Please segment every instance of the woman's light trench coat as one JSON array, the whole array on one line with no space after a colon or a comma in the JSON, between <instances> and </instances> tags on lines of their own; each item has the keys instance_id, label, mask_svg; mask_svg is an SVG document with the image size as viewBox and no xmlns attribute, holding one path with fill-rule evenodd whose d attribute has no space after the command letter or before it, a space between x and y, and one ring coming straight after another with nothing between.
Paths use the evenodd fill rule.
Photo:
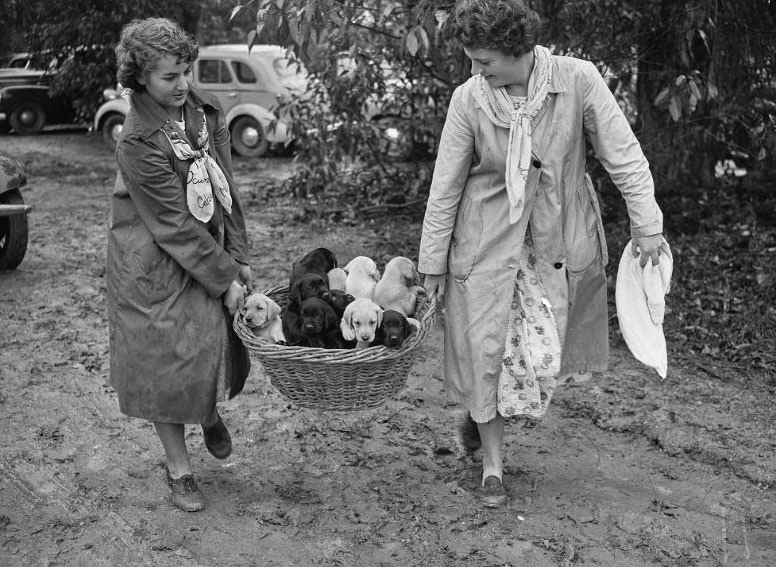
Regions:
<instances>
[{"instance_id":1,"label":"woman's light trench coat","mask_svg":"<svg viewBox=\"0 0 776 567\"><path fill-rule=\"evenodd\" d=\"M122 413L154 421L177 423L200 423L212 413L222 383L234 395L241 389L251 364L246 351L233 331L223 305L223 294L237 277L241 263L247 263L248 245L241 204L232 179L229 136L223 113L215 97L191 90L184 106L187 139L195 143L201 120L197 107L203 108L207 122L210 151L228 179L232 197L232 215L226 215L217 199L215 212L208 224L195 220L186 204L186 184L190 162L177 159L162 129L170 127L165 111L143 91L131 94L131 107L117 151L118 174L111 202L106 271L110 346L110 380L117 393Z\"/></svg>"},{"instance_id":2,"label":"woman's light trench coat","mask_svg":"<svg viewBox=\"0 0 776 567\"><path fill-rule=\"evenodd\" d=\"M444 381L452 396L465 405L476 422L488 421L496 415L498 380L504 355L507 321L518 265L517 259L529 224L538 268L555 317L563 346L561 372L600 371L607 367L608 341L605 265L608 259L598 201L590 179L585 170L585 135L590 140L597 156L624 197L630 218L632 237L662 234L662 214L655 200L653 180L645 156L626 119L596 67L588 61L552 55L552 77L548 96L533 122L532 165L528 175L525 212L517 223L509 224L509 201L504 183L508 130L494 125L476 103L472 92L473 78L458 87L453 94L441 139L423 226L418 267L424 274L446 274Z\"/></svg>"}]
</instances>

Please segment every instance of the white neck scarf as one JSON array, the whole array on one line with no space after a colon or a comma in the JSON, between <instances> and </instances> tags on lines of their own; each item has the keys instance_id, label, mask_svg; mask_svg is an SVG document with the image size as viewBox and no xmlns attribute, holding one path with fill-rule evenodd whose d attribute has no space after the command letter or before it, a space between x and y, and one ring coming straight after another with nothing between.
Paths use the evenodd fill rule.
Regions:
<instances>
[{"instance_id":1,"label":"white neck scarf","mask_svg":"<svg viewBox=\"0 0 776 567\"><path fill-rule=\"evenodd\" d=\"M232 199L229 190L228 182L218 163L209 154L209 139L205 115L203 109L199 108L197 110L202 119L201 124L197 137L197 144L200 149L194 151L185 137L180 134L178 130L171 125L163 129L177 158L183 160L193 160L190 165L187 180L187 205L193 216L202 222L207 222L212 218L215 209L213 199L214 194L223 207L227 214L231 214Z\"/></svg>"},{"instance_id":2,"label":"white neck scarf","mask_svg":"<svg viewBox=\"0 0 776 567\"><path fill-rule=\"evenodd\" d=\"M529 168L531 163L532 137L532 121L540 110L548 93L551 76L551 63L549 49L538 45L534 49L534 66L528 83L526 103L516 108L505 87L492 88L482 76L474 77L477 82L473 91L475 99L491 121L497 126L509 129L509 140L506 159L505 181L510 204L510 223L515 224L520 218L525 206L525 191Z\"/></svg>"}]
</instances>

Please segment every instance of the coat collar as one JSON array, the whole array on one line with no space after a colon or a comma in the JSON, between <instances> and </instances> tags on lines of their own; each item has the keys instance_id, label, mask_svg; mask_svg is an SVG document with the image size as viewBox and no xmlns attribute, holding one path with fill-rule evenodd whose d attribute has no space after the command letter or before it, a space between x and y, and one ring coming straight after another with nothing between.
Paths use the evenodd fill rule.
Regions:
<instances>
[{"instance_id":1,"label":"coat collar","mask_svg":"<svg viewBox=\"0 0 776 567\"><path fill-rule=\"evenodd\" d=\"M132 91L129 98L131 108L134 112L136 118L130 129L130 133L143 138L147 138L157 131L163 128L169 121L163 108L144 91ZM188 125L191 121L191 117L196 116L196 109L200 107L208 107L212 111L220 109L214 96L191 88L184 104L184 117Z\"/></svg>"}]
</instances>

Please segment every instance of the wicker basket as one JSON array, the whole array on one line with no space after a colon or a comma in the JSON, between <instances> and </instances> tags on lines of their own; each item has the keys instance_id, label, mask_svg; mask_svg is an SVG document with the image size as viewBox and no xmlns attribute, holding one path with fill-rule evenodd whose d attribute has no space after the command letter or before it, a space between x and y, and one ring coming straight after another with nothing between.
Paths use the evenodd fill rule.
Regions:
<instances>
[{"instance_id":1,"label":"wicker basket","mask_svg":"<svg viewBox=\"0 0 776 567\"><path fill-rule=\"evenodd\" d=\"M363 349L330 349L294 346L277 345L255 337L238 313L234 320L234 329L252 355L261 363L272 384L286 399L304 408L324 410L359 410L377 407L404 387L410 369L426 336L435 323L435 302L429 302L420 296L414 317L420 321L420 328L403 342L399 348L376 346ZM287 303L288 286L278 286L262 292L284 309Z\"/></svg>"}]
</instances>

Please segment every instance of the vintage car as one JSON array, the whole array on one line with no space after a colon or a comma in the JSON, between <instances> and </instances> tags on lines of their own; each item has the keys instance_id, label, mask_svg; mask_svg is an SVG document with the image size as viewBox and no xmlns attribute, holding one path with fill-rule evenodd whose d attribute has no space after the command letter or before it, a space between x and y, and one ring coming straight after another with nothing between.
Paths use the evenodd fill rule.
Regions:
<instances>
[{"instance_id":1,"label":"vintage car","mask_svg":"<svg viewBox=\"0 0 776 567\"><path fill-rule=\"evenodd\" d=\"M289 144L292 140L290 122L274 113L280 99L304 90L306 81L304 74L295 63L286 58L286 52L282 47L271 45L254 45L249 53L247 44L224 44L201 47L193 68L193 83L196 88L216 95L222 105L230 132L233 150L238 155L246 157L257 157L263 155L272 144ZM100 132L108 145L114 148L130 105L119 86L115 89L106 89L103 94L106 99L95 115L93 126L95 131Z\"/></svg>"},{"instance_id":2,"label":"vintage car","mask_svg":"<svg viewBox=\"0 0 776 567\"><path fill-rule=\"evenodd\" d=\"M16 268L24 258L27 249L28 239L28 231L27 214L31 207L25 203L20 189L26 184L26 176L20 164L7 154L0 153L0 270L7 270Z\"/></svg>"},{"instance_id":3,"label":"vintage car","mask_svg":"<svg viewBox=\"0 0 776 567\"><path fill-rule=\"evenodd\" d=\"M44 126L52 124L69 124L74 122L76 115L72 103L66 95L54 95L51 86L52 75L45 71L22 68L1 68L0 73L0 130L6 131L10 129L21 135L40 133Z\"/></svg>"}]
</instances>

